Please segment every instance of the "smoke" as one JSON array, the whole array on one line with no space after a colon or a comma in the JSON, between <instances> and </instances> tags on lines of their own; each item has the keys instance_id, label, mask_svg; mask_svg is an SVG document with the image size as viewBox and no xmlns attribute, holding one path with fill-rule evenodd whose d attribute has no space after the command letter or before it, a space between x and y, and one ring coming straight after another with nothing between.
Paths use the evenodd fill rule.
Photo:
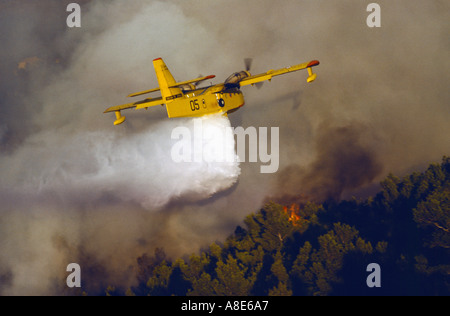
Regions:
<instances>
[{"instance_id":1,"label":"smoke","mask_svg":"<svg viewBox=\"0 0 450 316\"><path fill-rule=\"evenodd\" d=\"M158 236L170 216L169 210L165 217L157 213L170 203L171 208L204 200L230 188L236 183L240 172L238 159L219 159L216 145L224 144L220 149L225 157L235 156L233 135L229 134L221 135L210 131L230 128L229 118L219 115L201 119L203 134L195 133L195 119L159 120L166 115L164 109L146 121L130 112L128 126L112 127L113 117L102 115L103 109L118 102L133 89L148 88L152 72L151 61L159 52L148 52L152 40L160 38L159 46L174 45L167 39L186 41L186 34L179 34L189 22L175 5L153 2L147 5L139 1L126 5L120 0L110 5L86 3L82 24L90 25L89 31L80 36L75 29L64 32L40 29L41 18L25 22L21 17L33 6L38 17L43 16L44 10L30 3L6 8L4 14L11 14L7 23L9 28L20 27L31 41L23 45L16 43L17 59L5 61L13 82L2 81L2 106L8 117L3 117L0 132L3 153L0 158L2 173L0 184L2 203L2 237L9 242L2 246L0 277L3 281L0 290L6 294L19 294L60 293L67 289L64 285L65 266L70 262L79 262L83 267L83 276L89 280L85 289L97 291L108 284L105 280L116 280L119 284L128 283L131 274L127 267L133 265L137 256L152 247L166 244ZM200 144L205 160L176 163L171 154L175 144L184 148ZM179 16L179 26L172 26L172 34L166 39L159 37L159 25L172 15ZM47 31L55 36L51 53L39 50ZM187 128L193 138L173 139L172 132L179 127ZM120 17L113 22L103 18L105 12ZM154 12L161 12L151 23L150 27L147 17ZM31 39L28 33L35 27L37 38ZM66 23L63 19L58 18L52 23ZM144 38L128 37L140 33ZM119 255L122 251L123 255L111 259L112 254ZM53 7L50 0L44 7ZM131 86L124 89L124 82ZM81 40L75 44L69 40ZM141 78L149 78L147 84ZM131 53L129 46L136 47Z\"/></svg>"},{"instance_id":2,"label":"smoke","mask_svg":"<svg viewBox=\"0 0 450 316\"><path fill-rule=\"evenodd\" d=\"M312 163L304 167L296 165L291 165L280 172L278 180L279 184L280 192L287 192L289 187L294 187L298 192L318 202L329 200L339 201L343 193L356 189L368 184L372 183L373 179L380 175L383 169L376 152L367 144L370 143L365 137L364 126L358 123L354 123L341 127L335 127L322 124L319 129L319 135L317 136L316 155ZM271 198L283 202L288 202L288 200L294 198L284 195Z\"/></svg>"},{"instance_id":3,"label":"smoke","mask_svg":"<svg viewBox=\"0 0 450 316\"><path fill-rule=\"evenodd\" d=\"M388 172L402 174L422 167L449 152L448 38L449 5L447 1L378 1L382 10L382 28L372 30L366 26L367 3L355 1L308 1L286 0L282 5L274 1L179 1L77 1L82 7L82 28L68 29L66 23L68 1L0 1L0 111L0 216L0 294L73 294L65 285L67 264L75 262L82 266L84 289L93 294L109 285L128 287L134 283L136 257L162 246L171 257L192 253L216 241L222 241L246 215L257 210L267 197L282 198L303 193L317 200L338 199L375 185ZM162 56L176 79L185 80L204 74L216 74L217 82L244 68L243 58L253 57L252 74L315 59L322 63L314 69L319 76L313 84L306 84L306 74L300 72L276 78L261 89L244 88L246 106L227 117L214 117L203 121L204 126L280 127L280 168L277 174L261 174L259 163L173 163L170 148L179 141L170 136L174 128L182 126L193 132L195 122L191 119L169 120L163 107L155 107L146 111L126 111L127 121L119 127L111 126L115 116L101 114L107 106L130 102L125 96L132 92L153 88L157 83L150 60ZM203 139L207 148L212 139Z\"/></svg>"}]
</instances>

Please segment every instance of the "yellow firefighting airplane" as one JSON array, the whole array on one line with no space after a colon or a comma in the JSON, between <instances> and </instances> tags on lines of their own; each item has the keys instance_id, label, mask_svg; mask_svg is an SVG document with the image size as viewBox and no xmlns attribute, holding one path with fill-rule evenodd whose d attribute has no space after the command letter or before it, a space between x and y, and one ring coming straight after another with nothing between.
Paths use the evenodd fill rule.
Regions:
<instances>
[{"instance_id":1,"label":"yellow firefighting airplane","mask_svg":"<svg viewBox=\"0 0 450 316\"><path fill-rule=\"evenodd\" d=\"M133 108L137 110L142 109L157 105L166 105L167 112L169 118L178 117L196 117L218 113L222 113L226 114L234 111L245 105L244 96L239 87L250 85L259 85L266 80L271 81L272 77L304 69L307 69L309 75L307 79L308 83L314 81L317 75L312 72L312 67L319 65L319 61L315 60L305 63L276 70L269 70L268 72L256 75L251 75L249 71L251 63L251 59L245 59L246 66L246 70L234 73L222 83L201 88L197 87L199 83L216 77L212 75L182 82L177 82L168 69L162 58L157 58L153 62L159 84L159 88L144 91L131 94L128 97L134 97L160 91L161 97L147 99L133 103L110 107L103 113L115 112L116 118L114 125L122 124L125 120L125 116L121 115L122 110Z\"/></svg>"}]
</instances>

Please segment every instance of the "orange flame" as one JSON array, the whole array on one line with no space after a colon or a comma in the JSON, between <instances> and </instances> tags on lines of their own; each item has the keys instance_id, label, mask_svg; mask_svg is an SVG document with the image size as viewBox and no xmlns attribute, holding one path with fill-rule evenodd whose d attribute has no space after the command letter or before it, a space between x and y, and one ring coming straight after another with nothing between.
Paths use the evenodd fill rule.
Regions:
<instances>
[{"instance_id":1,"label":"orange flame","mask_svg":"<svg viewBox=\"0 0 450 316\"><path fill-rule=\"evenodd\" d=\"M286 206L283 207L285 213L289 216L289 220L294 226L298 226L301 219L302 218L298 215L300 208L300 207L298 204L294 203L292 203L289 208Z\"/></svg>"}]
</instances>

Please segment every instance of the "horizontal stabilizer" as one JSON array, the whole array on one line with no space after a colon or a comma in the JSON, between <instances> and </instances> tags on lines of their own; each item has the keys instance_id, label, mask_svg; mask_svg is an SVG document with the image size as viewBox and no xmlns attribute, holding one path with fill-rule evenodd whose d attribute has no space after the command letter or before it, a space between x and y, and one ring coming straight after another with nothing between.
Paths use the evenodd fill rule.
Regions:
<instances>
[{"instance_id":1,"label":"horizontal stabilizer","mask_svg":"<svg viewBox=\"0 0 450 316\"><path fill-rule=\"evenodd\" d=\"M181 82L177 82L176 84L169 86L169 88L175 88L184 85L201 82L206 80L215 78L215 75L211 75L203 77ZM128 97L134 97L143 95L151 93L160 91L160 88L155 88L153 89L147 90L130 94Z\"/></svg>"},{"instance_id":2,"label":"horizontal stabilizer","mask_svg":"<svg viewBox=\"0 0 450 316\"><path fill-rule=\"evenodd\" d=\"M176 84L169 86L169 88L179 87L180 86L195 83L200 82L206 80L215 78L215 75L210 75L208 76L202 77L186 81L181 82L177 82Z\"/></svg>"},{"instance_id":3,"label":"horizontal stabilizer","mask_svg":"<svg viewBox=\"0 0 450 316\"><path fill-rule=\"evenodd\" d=\"M128 97L134 97L142 95L151 93L155 92L160 91L160 88L153 88L155 89L145 90L147 91L138 92L128 95Z\"/></svg>"}]
</instances>

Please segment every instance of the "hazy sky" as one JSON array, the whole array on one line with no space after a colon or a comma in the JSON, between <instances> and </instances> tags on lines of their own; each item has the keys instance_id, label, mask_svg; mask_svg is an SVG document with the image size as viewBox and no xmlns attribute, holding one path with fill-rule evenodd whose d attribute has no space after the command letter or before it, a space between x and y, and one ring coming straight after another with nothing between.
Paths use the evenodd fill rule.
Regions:
<instances>
[{"instance_id":1,"label":"hazy sky","mask_svg":"<svg viewBox=\"0 0 450 316\"><path fill-rule=\"evenodd\" d=\"M377 1L381 8L381 28L369 28L366 23L368 1L352 0L273 1L269 0L121 1L117 0L77 1L81 6L82 28L69 29L66 24L68 1L0 0L0 170L0 294L67 294L65 283L67 265L72 262L80 263L88 290L110 283L128 286L133 279L133 267L137 257L162 246L171 257L189 254L216 241L223 241L249 213L257 211L268 197L285 201L302 193L313 199L341 198L368 191L390 172L401 176L450 154L449 63L449 31L450 10L448 1L426 1L413 0ZM214 118L209 122L235 127L280 127L280 170L274 174L261 174L259 162L208 166L179 166L170 161L171 131L178 125L192 126L192 119L169 120L163 107L127 113L127 121L119 127L113 127L114 114L102 114L107 107L128 102L126 95L158 86L151 60L162 56L176 79L182 81L202 75L216 74L215 84L244 68L244 58L253 57L252 73L258 73L316 59L322 63L314 69L319 76L314 83L306 84L306 71L275 78L260 89L244 87L246 106L226 118Z\"/></svg>"}]
</instances>

